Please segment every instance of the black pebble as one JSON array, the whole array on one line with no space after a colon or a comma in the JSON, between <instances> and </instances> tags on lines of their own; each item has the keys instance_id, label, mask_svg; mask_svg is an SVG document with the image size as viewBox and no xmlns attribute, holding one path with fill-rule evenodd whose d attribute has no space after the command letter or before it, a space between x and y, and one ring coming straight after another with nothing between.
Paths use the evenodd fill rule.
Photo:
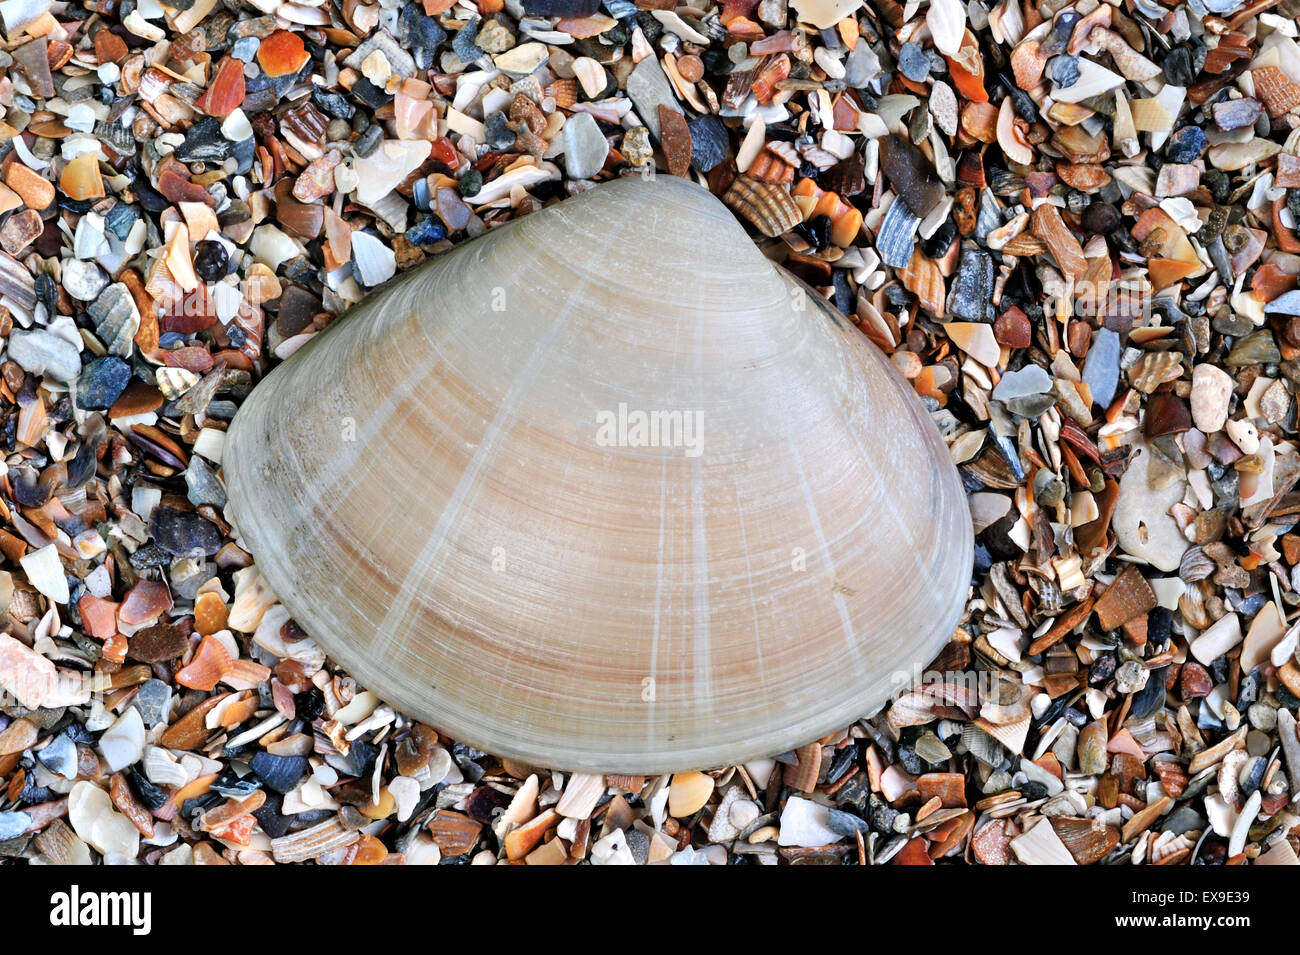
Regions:
<instances>
[{"instance_id":1,"label":"black pebble","mask_svg":"<svg viewBox=\"0 0 1300 955\"><path fill-rule=\"evenodd\" d=\"M1139 719L1144 719L1154 714L1164 707L1165 701L1165 678L1167 667L1162 667L1149 673L1147 683L1132 698L1130 716Z\"/></svg>"},{"instance_id":2,"label":"black pebble","mask_svg":"<svg viewBox=\"0 0 1300 955\"><path fill-rule=\"evenodd\" d=\"M202 240L197 243L194 261L195 273L205 282L218 282L229 273L229 254L224 244L216 240Z\"/></svg>"},{"instance_id":3,"label":"black pebble","mask_svg":"<svg viewBox=\"0 0 1300 955\"><path fill-rule=\"evenodd\" d=\"M922 250L926 257L933 259L942 258L951 245L957 233L956 223L948 217L929 238L924 240Z\"/></svg>"},{"instance_id":4,"label":"black pebble","mask_svg":"<svg viewBox=\"0 0 1300 955\"><path fill-rule=\"evenodd\" d=\"M220 162L230 156L234 145L221 131L221 122L211 116L194 124L190 129L184 142L177 147L174 153L177 159L185 163L202 162Z\"/></svg>"},{"instance_id":5,"label":"black pebble","mask_svg":"<svg viewBox=\"0 0 1300 955\"><path fill-rule=\"evenodd\" d=\"M317 687L294 694L295 718L304 721L309 722L315 719L325 711L325 702L323 694Z\"/></svg>"},{"instance_id":6,"label":"black pebble","mask_svg":"<svg viewBox=\"0 0 1300 955\"><path fill-rule=\"evenodd\" d=\"M1091 234L1104 236L1113 232L1119 227L1121 220L1120 212L1111 205L1103 202L1095 201L1083 211L1081 219L1082 226Z\"/></svg>"},{"instance_id":7,"label":"black pebble","mask_svg":"<svg viewBox=\"0 0 1300 955\"><path fill-rule=\"evenodd\" d=\"M160 809L168 800L168 795L144 776L134 764L128 771L128 779L132 789L140 800L151 810Z\"/></svg>"},{"instance_id":8,"label":"black pebble","mask_svg":"<svg viewBox=\"0 0 1300 955\"><path fill-rule=\"evenodd\" d=\"M692 142L691 167L701 172L709 172L727 158L729 150L729 138L727 130L721 119L712 115L706 115L690 120L688 124Z\"/></svg>"},{"instance_id":9,"label":"black pebble","mask_svg":"<svg viewBox=\"0 0 1300 955\"><path fill-rule=\"evenodd\" d=\"M925 772L926 768L922 760L916 752L912 743L900 743L898 747L897 758L907 772L915 776Z\"/></svg>"},{"instance_id":10,"label":"black pebble","mask_svg":"<svg viewBox=\"0 0 1300 955\"><path fill-rule=\"evenodd\" d=\"M1148 643L1154 648L1158 649L1167 644L1171 636L1172 620L1172 612L1163 607L1156 607L1148 615Z\"/></svg>"},{"instance_id":11,"label":"black pebble","mask_svg":"<svg viewBox=\"0 0 1300 955\"><path fill-rule=\"evenodd\" d=\"M382 127L376 125L368 128L355 142L353 148L356 155L362 158L369 156L378 148L384 137Z\"/></svg>"},{"instance_id":12,"label":"black pebble","mask_svg":"<svg viewBox=\"0 0 1300 955\"><path fill-rule=\"evenodd\" d=\"M329 91L319 86L314 86L312 93L312 99L316 106L331 117L346 120L351 118L355 110L343 95L335 92Z\"/></svg>"},{"instance_id":13,"label":"black pebble","mask_svg":"<svg viewBox=\"0 0 1300 955\"><path fill-rule=\"evenodd\" d=\"M820 252L826 248L830 240L831 222L829 216L821 214L796 227L796 231L801 235Z\"/></svg>"},{"instance_id":14,"label":"black pebble","mask_svg":"<svg viewBox=\"0 0 1300 955\"><path fill-rule=\"evenodd\" d=\"M252 813L265 833L271 838L278 838L287 834L295 817L286 816L281 814L282 798L278 792L268 791L266 802Z\"/></svg>"},{"instance_id":15,"label":"black pebble","mask_svg":"<svg viewBox=\"0 0 1300 955\"><path fill-rule=\"evenodd\" d=\"M338 757L346 767L347 774L353 776L360 777L369 775L373 769L373 763L378 754L377 746L363 740L358 740L353 742L346 756Z\"/></svg>"},{"instance_id":16,"label":"black pebble","mask_svg":"<svg viewBox=\"0 0 1300 955\"><path fill-rule=\"evenodd\" d=\"M458 182L458 192L463 197L471 197L477 194L481 190L483 183L483 178L481 173L476 170L471 169L464 174Z\"/></svg>"},{"instance_id":17,"label":"black pebble","mask_svg":"<svg viewBox=\"0 0 1300 955\"><path fill-rule=\"evenodd\" d=\"M392 98L381 89L376 86L363 76L357 79L351 89L351 93L373 110L380 108L389 102ZM376 126L380 133L380 139L382 139L382 129ZM378 147L378 141L374 145Z\"/></svg>"},{"instance_id":18,"label":"black pebble","mask_svg":"<svg viewBox=\"0 0 1300 955\"><path fill-rule=\"evenodd\" d=\"M1029 801L1036 801L1045 798L1048 794L1046 785L1037 781L1028 781L1019 787L1022 796Z\"/></svg>"},{"instance_id":19,"label":"black pebble","mask_svg":"<svg viewBox=\"0 0 1300 955\"><path fill-rule=\"evenodd\" d=\"M1117 666L1117 661L1114 653L1106 653L1095 661L1089 669L1088 682L1090 686L1100 686L1107 682L1115 673Z\"/></svg>"},{"instance_id":20,"label":"black pebble","mask_svg":"<svg viewBox=\"0 0 1300 955\"><path fill-rule=\"evenodd\" d=\"M253 756L249 764L252 771L270 789L280 793L286 793L292 791L307 773L309 768L308 760L302 756L279 756L265 752L259 752Z\"/></svg>"},{"instance_id":21,"label":"black pebble","mask_svg":"<svg viewBox=\"0 0 1300 955\"><path fill-rule=\"evenodd\" d=\"M554 17L577 18L593 16L599 9L600 4L599 0L523 0L523 7L526 14L531 17Z\"/></svg>"}]
</instances>

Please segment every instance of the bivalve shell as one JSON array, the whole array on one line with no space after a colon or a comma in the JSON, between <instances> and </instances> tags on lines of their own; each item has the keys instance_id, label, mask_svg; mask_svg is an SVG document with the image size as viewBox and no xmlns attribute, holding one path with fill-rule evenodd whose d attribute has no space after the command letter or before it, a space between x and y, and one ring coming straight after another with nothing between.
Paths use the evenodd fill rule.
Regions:
<instances>
[{"instance_id":1,"label":"bivalve shell","mask_svg":"<svg viewBox=\"0 0 1300 955\"><path fill-rule=\"evenodd\" d=\"M967 593L974 542L962 487L944 443L910 388L853 324L763 257L725 207L690 180L633 177L613 181L498 228L402 276L316 336L253 391L235 418L222 451L231 518L291 617L364 686L386 701L454 738L525 763L592 772L650 773L730 764L804 745L873 711L897 688L897 674L928 662L949 639Z\"/></svg>"}]
</instances>

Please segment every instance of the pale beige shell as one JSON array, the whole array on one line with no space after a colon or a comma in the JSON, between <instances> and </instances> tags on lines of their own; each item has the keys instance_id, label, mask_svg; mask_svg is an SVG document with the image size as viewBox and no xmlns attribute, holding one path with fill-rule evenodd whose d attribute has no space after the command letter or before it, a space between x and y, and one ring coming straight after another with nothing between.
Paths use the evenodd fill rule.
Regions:
<instances>
[{"instance_id":1,"label":"pale beige shell","mask_svg":"<svg viewBox=\"0 0 1300 955\"><path fill-rule=\"evenodd\" d=\"M643 773L712 766L780 752L843 727L878 707L949 640L968 589L973 535L962 488L946 449L916 397L861 332L761 255L728 210L693 182L662 176L653 181L621 179L492 231L392 283L318 337L253 391L234 421L223 456L232 518L259 566L298 623L363 684L394 705L461 741L532 764L569 769ZM639 443L636 425L662 412L659 444Z\"/></svg>"}]
</instances>

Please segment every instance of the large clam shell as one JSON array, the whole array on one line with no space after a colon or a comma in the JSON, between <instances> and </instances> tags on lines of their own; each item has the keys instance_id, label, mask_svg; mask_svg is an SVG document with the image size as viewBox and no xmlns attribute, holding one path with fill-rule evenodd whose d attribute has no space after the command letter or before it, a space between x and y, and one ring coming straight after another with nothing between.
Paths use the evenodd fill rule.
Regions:
<instances>
[{"instance_id":1,"label":"large clam shell","mask_svg":"<svg viewBox=\"0 0 1300 955\"><path fill-rule=\"evenodd\" d=\"M780 752L848 724L876 708L949 640L970 580L972 530L960 482L941 439L913 394L861 332L759 253L733 216L705 190L682 179L618 180L489 232L388 285L311 342L255 389L232 424L223 458L233 520L266 577L297 622L360 681L389 702L458 739L532 764L610 772L653 772L709 766ZM639 443L636 424L652 411L678 415L683 428L662 430L658 446Z\"/></svg>"}]
</instances>

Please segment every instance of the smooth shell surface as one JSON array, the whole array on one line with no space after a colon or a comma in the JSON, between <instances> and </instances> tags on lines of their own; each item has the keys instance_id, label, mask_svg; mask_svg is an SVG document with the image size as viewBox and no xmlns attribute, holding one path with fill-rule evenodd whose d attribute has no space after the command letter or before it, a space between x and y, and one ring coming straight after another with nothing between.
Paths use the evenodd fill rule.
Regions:
<instances>
[{"instance_id":1,"label":"smooth shell surface","mask_svg":"<svg viewBox=\"0 0 1300 955\"><path fill-rule=\"evenodd\" d=\"M973 534L962 488L947 451L916 397L857 328L761 255L728 210L693 182L662 176L615 181L499 228L393 282L317 337L255 389L233 422L223 456L232 517L258 565L297 622L368 689L458 740L536 765L610 772L653 772L713 766L786 750L844 726L878 707L949 640L969 585Z\"/></svg>"}]
</instances>

